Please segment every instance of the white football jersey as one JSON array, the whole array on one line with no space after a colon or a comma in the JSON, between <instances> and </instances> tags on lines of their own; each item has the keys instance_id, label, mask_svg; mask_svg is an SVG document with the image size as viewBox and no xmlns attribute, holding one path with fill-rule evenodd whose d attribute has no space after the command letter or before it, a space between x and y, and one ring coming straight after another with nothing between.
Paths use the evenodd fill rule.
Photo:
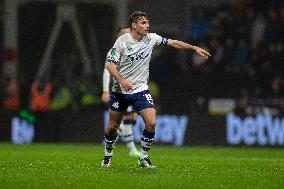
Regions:
<instances>
[{"instance_id":1,"label":"white football jersey","mask_svg":"<svg viewBox=\"0 0 284 189\"><path fill-rule=\"evenodd\" d=\"M118 81L114 79L112 90L113 92L127 94L131 94L143 91L148 89L148 84L147 84L149 76L149 64L152 52L154 47L157 46L166 45L168 40L154 33L149 33L143 37L141 41L138 41L133 38L130 33L126 33L117 39L107 58L108 62L112 62L117 64L119 73L126 79L131 82L133 89L130 91L124 91L122 87L119 85Z\"/></svg>"}]
</instances>

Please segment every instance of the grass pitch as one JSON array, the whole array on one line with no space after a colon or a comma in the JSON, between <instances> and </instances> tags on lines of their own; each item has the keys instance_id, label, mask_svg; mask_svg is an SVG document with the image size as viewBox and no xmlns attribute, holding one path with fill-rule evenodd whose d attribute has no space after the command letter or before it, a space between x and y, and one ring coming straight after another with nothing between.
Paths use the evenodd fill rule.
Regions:
<instances>
[{"instance_id":1,"label":"grass pitch","mask_svg":"<svg viewBox=\"0 0 284 189\"><path fill-rule=\"evenodd\" d=\"M103 146L99 145L83 144L47 144L15 145L4 143L0 143L0 189L11 188L34 188L38 189L51 188L93 188L107 188L111 189L120 188L132 189L145 188L149 189L156 188L245 188L284 188L284 148L236 148L188 147L176 148L169 146L163 146L153 145L151 152L151 160L158 168L154 170L148 170L140 168L137 163L137 159L128 156L126 147L121 145L116 146L113 159L112 166L107 169L100 166L103 154Z\"/></svg>"}]
</instances>

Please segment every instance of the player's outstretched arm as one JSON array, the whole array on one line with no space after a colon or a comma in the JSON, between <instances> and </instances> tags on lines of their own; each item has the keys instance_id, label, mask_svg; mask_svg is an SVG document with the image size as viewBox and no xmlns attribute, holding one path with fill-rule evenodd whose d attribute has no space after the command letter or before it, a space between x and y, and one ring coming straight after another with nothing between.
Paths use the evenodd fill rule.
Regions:
<instances>
[{"instance_id":1,"label":"player's outstretched arm","mask_svg":"<svg viewBox=\"0 0 284 189\"><path fill-rule=\"evenodd\" d=\"M120 84L122 88L126 91L130 91L132 88L132 87L131 83L122 76L117 69L117 65L114 63L111 62L107 63L106 67L112 77L114 77Z\"/></svg>"},{"instance_id":2,"label":"player's outstretched arm","mask_svg":"<svg viewBox=\"0 0 284 189\"><path fill-rule=\"evenodd\" d=\"M170 39L168 39L168 46L169 46L179 49L191 49L195 51L200 55L207 59L210 55L211 57L210 53L203 49L199 47L191 45L182 41Z\"/></svg>"}]
</instances>

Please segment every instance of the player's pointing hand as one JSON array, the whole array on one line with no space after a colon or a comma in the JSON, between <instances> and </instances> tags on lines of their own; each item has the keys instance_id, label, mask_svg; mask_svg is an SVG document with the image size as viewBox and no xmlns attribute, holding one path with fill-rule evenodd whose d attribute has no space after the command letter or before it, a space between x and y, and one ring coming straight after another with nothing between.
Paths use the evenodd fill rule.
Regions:
<instances>
[{"instance_id":1,"label":"player's pointing hand","mask_svg":"<svg viewBox=\"0 0 284 189\"><path fill-rule=\"evenodd\" d=\"M195 47L195 49L196 53L197 53L207 59L208 59L209 56L211 56L210 53L203 49L199 47Z\"/></svg>"}]
</instances>

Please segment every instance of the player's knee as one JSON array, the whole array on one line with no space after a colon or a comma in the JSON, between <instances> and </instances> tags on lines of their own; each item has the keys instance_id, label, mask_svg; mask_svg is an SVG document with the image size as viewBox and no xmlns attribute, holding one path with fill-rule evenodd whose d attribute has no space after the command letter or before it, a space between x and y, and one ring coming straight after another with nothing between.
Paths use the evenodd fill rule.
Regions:
<instances>
[{"instance_id":1,"label":"player's knee","mask_svg":"<svg viewBox=\"0 0 284 189\"><path fill-rule=\"evenodd\" d=\"M119 124L118 124L114 122L109 122L107 129L107 133L111 135L113 135L117 133L117 129L119 128Z\"/></svg>"},{"instance_id":2,"label":"player's knee","mask_svg":"<svg viewBox=\"0 0 284 189\"><path fill-rule=\"evenodd\" d=\"M152 120L150 121L146 123L145 122L146 128L146 130L150 132L154 132L155 131L156 121L154 120Z\"/></svg>"},{"instance_id":3,"label":"player's knee","mask_svg":"<svg viewBox=\"0 0 284 189\"><path fill-rule=\"evenodd\" d=\"M118 129L109 127L106 129L107 133L107 134L111 135L115 135L117 132L117 130Z\"/></svg>"}]
</instances>

